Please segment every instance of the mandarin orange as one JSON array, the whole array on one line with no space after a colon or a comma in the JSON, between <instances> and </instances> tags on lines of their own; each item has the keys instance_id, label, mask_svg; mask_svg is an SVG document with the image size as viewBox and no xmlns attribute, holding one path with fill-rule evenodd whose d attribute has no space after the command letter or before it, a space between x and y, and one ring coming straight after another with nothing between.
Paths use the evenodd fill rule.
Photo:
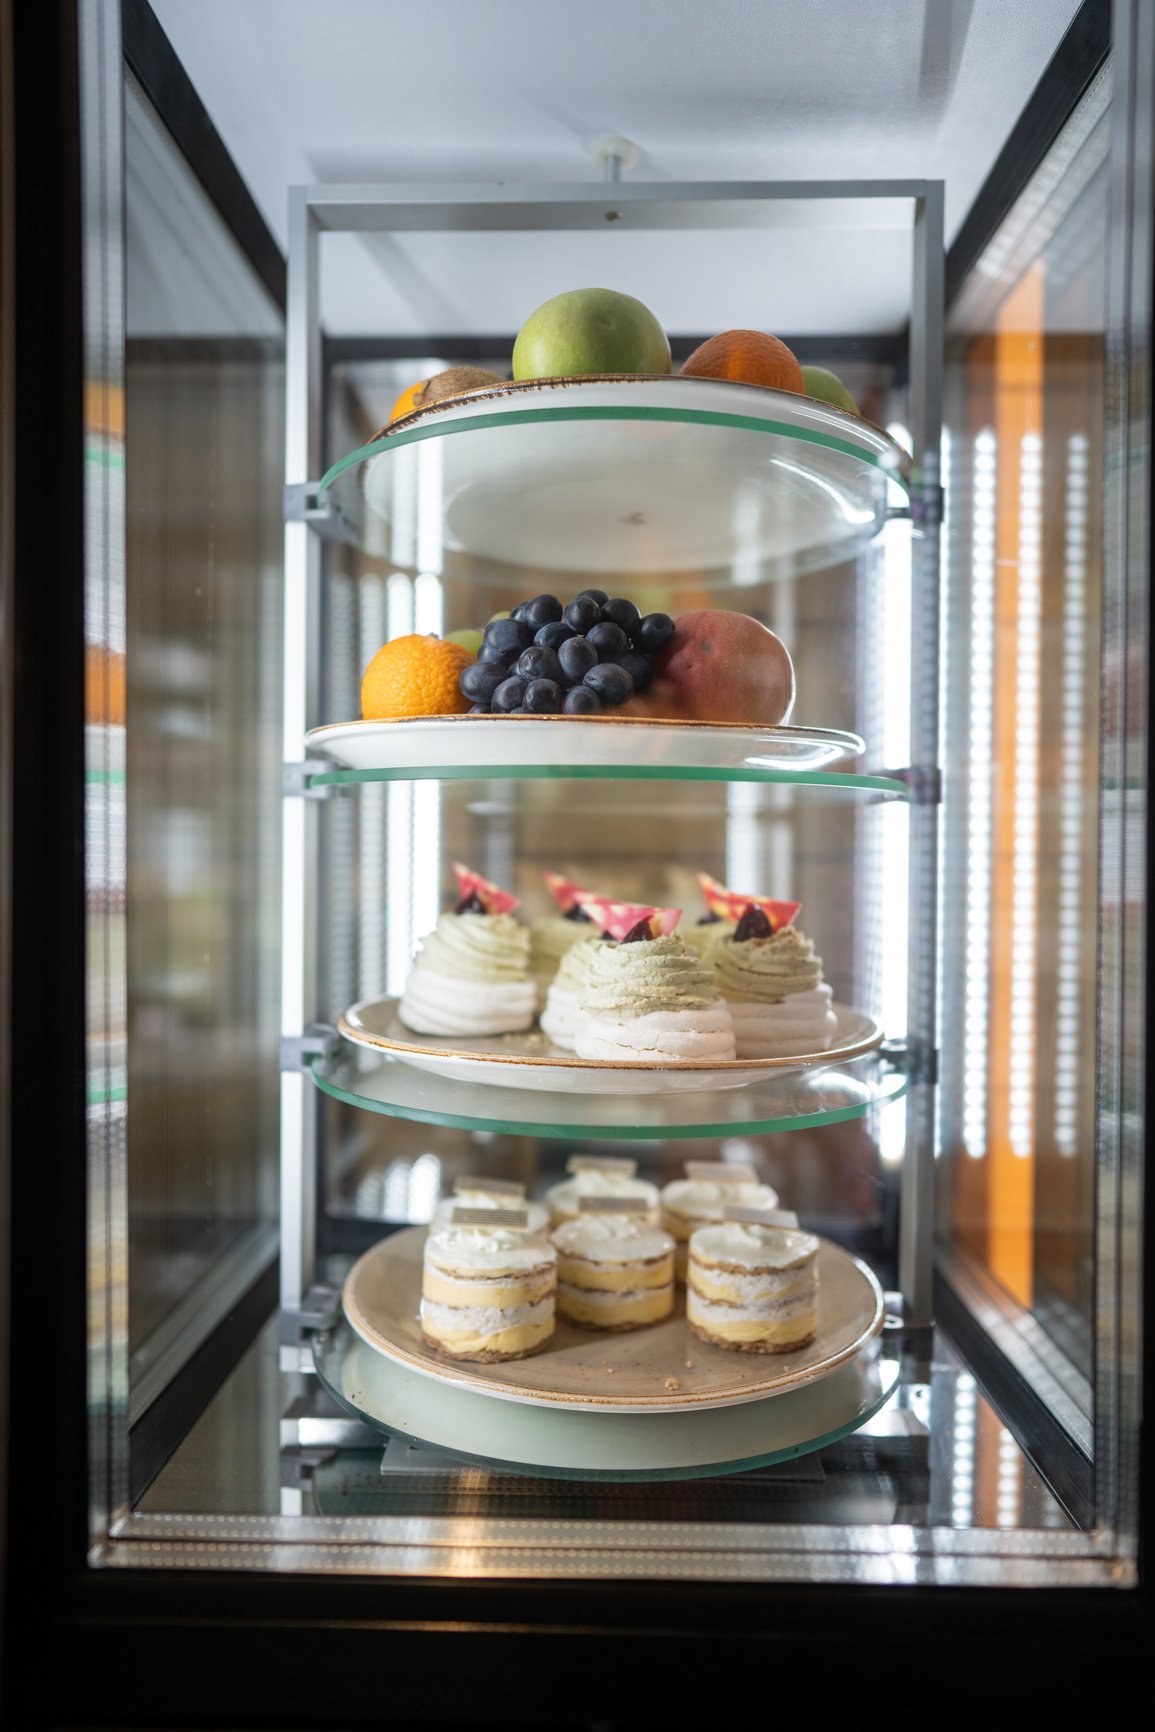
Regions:
<instances>
[{"instance_id":1,"label":"mandarin orange","mask_svg":"<svg viewBox=\"0 0 1155 1732\"><path fill-rule=\"evenodd\" d=\"M738 329L723 332L702 343L682 365L683 376L728 380L805 394L805 382L801 367L790 349L779 339L758 331Z\"/></svg>"},{"instance_id":2,"label":"mandarin orange","mask_svg":"<svg viewBox=\"0 0 1155 1732\"><path fill-rule=\"evenodd\" d=\"M471 707L470 700L459 690L460 673L476 659L464 646L432 635L411 634L391 640L378 651L366 669L360 686L363 719L386 719L466 713Z\"/></svg>"}]
</instances>

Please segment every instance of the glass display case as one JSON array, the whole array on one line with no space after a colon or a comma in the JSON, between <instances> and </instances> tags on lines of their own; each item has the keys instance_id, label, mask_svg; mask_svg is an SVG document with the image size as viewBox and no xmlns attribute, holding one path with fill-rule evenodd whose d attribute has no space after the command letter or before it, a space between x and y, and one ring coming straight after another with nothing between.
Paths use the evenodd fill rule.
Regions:
<instances>
[{"instance_id":1,"label":"glass display case","mask_svg":"<svg viewBox=\"0 0 1155 1732\"><path fill-rule=\"evenodd\" d=\"M74 148L56 147L65 297L36 312L17 270L17 316L58 319L84 339L59 365L83 383L83 454L43 535L74 593L57 615L24 601L33 531L24 491L5 588L25 666L61 636L80 699L58 710L17 674L4 716L53 805L12 776L13 1368L28 1378L32 1220L50 1236L51 1464L67 1494L47 1545L30 1511L10 1513L15 1569L38 1555L48 1619L84 1657L111 1620L119 1655L150 1629L153 1703L195 1620L214 1656L261 1626L319 1661L293 1712L323 1713L328 1633L403 1625L450 1653L452 1627L493 1630L477 1676L495 1676L538 1630L572 1661L582 1638L633 1620L647 1642L689 1630L720 1644L799 1638L800 1584L823 1605L831 1649L861 1656L891 1602L908 1613L911 1677L959 1605L992 1641L1036 1641L1047 1620L1030 1588L1062 1589L1094 1642L1116 1642L1141 1605L1138 1424L1142 1406L1151 246L1152 19L1137 0L1115 6L1112 59L1076 81L1030 172L945 296L942 186L936 180L464 187L324 185L293 190L285 294L180 146L140 47L126 69L117 6L92 3L15 38L80 69ZM453 243L466 270L471 238L587 233L601 269L647 244L688 260L704 233L766 243L796 224L908 236L911 291L906 338L838 361L862 414L780 389L680 376L501 382L391 420L401 390L464 359L507 374L510 354L324 336L325 249L351 235ZM625 1334L560 1325L533 1357L448 1356L420 1325L426 1236L470 1179L562 1218L558 1186L642 1186L649 1207L685 1174L796 1219L819 1243L814 1337L782 1353L732 1352L690 1328L681 1289L666 1320ZM811 939L831 1007L821 1036L773 1049L624 1062L548 1040L530 1015L475 1036L458 1004L424 1030L404 1007L416 950L440 921L470 922L494 917L508 891L532 936L569 917L612 955L647 949L652 911L678 910L693 966L715 988L709 935L754 905L762 926ZM361 715L361 675L385 642L473 633L543 594L563 603L594 590L703 634L706 672L634 668L640 696L598 714ZM726 645L750 627L789 649L797 698L774 717L741 711ZM28 463L48 447L43 406L17 399ZM401 1661L395 1711L420 1708L419 1667ZM19 109L14 161L46 139ZM29 1173L37 1125L58 1165ZM12 1467L30 1473L35 1450L13 1430ZM192 1681L189 1713L210 1717L208 1683ZM350 1701L372 1699L359 1649ZM65 1086L44 1089L46 1039ZM742 1324L766 1335L764 1294ZM840 359L816 334L802 358Z\"/></svg>"}]
</instances>

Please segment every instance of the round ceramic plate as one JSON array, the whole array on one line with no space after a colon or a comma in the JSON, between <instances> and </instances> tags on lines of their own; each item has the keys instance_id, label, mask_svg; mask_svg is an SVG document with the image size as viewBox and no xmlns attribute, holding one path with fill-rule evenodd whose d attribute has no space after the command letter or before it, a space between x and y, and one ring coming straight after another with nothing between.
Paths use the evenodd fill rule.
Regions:
<instances>
[{"instance_id":1,"label":"round ceramic plate","mask_svg":"<svg viewBox=\"0 0 1155 1732\"><path fill-rule=\"evenodd\" d=\"M768 1355L731 1352L699 1340L688 1330L680 1293L671 1320L641 1330L609 1335L583 1330L560 1318L548 1348L527 1358L496 1364L457 1362L428 1347L421 1336L418 1314L426 1228L411 1228L396 1233L367 1252L350 1271L343 1292L344 1313L355 1332L377 1352L427 1378L510 1402L604 1413L677 1413L742 1405L804 1386L827 1376L860 1352L882 1328L884 1313L882 1290L868 1266L824 1239L818 1252L819 1328L814 1342L793 1352Z\"/></svg>"},{"instance_id":2,"label":"round ceramic plate","mask_svg":"<svg viewBox=\"0 0 1155 1732\"><path fill-rule=\"evenodd\" d=\"M383 1432L433 1446L464 1463L560 1477L614 1481L685 1479L734 1472L788 1460L831 1444L870 1420L892 1396L900 1378L900 1364L867 1349L818 1381L765 1400L722 1411L711 1409L665 1414L659 1424L651 1414L579 1412L568 1408L508 1404L467 1388L431 1380L386 1357L342 1327L328 1335L314 1338L314 1359L319 1376L341 1406Z\"/></svg>"},{"instance_id":3,"label":"round ceramic plate","mask_svg":"<svg viewBox=\"0 0 1155 1732\"><path fill-rule=\"evenodd\" d=\"M638 767L656 776L688 769L711 771L761 770L800 773L845 768L866 749L860 736L840 730L796 727L733 726L706 722L681 722L622 716L585 717L469 715L335 723L310 730L305 739L308 756L322 754L343 768L362 771L447 770L545 767L554 773L572 757L587 774L592 765L611 772Z\"/></svg>"},{"instance_id":4,"label":"round ceramic plate","mask_svg":"<svg viewBox=\"0 0 1155 1732\"><path fill-rule=\"evenodd\" d=\"M829 1048L821 1052L774 1059L672 1062L664 1066L624 1061L583 1060L553 1047L540 1030L516 1035L473 1037L422 1036L408 1029L399 1018L396 998L355 1004L339 1018L339 1030L350 1041L454 1080L542 1090L566 1089L572 1092L603 1096L740 1088L764 1079L818 1066L836 1065L864 1055L881 1044L884 1032L872 1018L847 1007L832 1005L838 1023Z\"/></svg>"}]
</instances>

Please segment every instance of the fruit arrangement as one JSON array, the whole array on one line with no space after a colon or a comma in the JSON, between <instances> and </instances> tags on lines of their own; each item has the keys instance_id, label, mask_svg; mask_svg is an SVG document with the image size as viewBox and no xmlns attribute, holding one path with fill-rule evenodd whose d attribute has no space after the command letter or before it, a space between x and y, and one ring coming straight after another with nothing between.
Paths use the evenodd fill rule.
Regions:
<instances>
[{"instance_id":1,"label":"fruit arrangement","mask_svg":"<svg viewBox=\"0 0 1155 1732\"><path fill-rule=\"evenodd\" d=\"M649 685L654 659L675 637L675 621L663 612L642 616L633 602L590 587L564 603L555 595L541 594L488 622L476 660L460 673L459 689L474 713L594 715L619 706Z\"/></svg>"}]
</instances>

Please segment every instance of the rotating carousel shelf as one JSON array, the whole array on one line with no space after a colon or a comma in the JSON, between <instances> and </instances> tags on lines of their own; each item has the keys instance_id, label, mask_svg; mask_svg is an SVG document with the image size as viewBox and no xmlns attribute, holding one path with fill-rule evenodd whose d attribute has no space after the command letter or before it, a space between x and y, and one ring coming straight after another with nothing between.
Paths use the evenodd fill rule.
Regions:
<instances>
[{"instance_id":1,"label":"rotating carousel shelf","mask_svg":"<svg viewBox=\"0 0 1155 1732\"><path fill-rule=\"evenodd\" d=\"M909 458L890 437L859 417L797 394L724 381L648 376L524 381L443 401L393 424L389 431L334 463L319 484L317 505L334 513L364 550L404 566L412 563L410 509L416 489L424 501L437 500L443 549L537 571L625 577L724 570L734 582L790 575L835 563L879 531L887 515L889 483L908 487Z\"/></svg>"},{"instance_id":2,"label":"rotating carousel shelf","mask_svg":"<svg viewBox=\"0 0 1155 1732\"><path fill-rule=\"evenodd\" d=\"M330 1059L318 1059L311 1068L314 1081L324 1093L346 1104L397 1118L485 1132L578 1140L683 1140L803 1129L855 1119L906 1094L907 1074L891 1067L884 1056L875 1054L832 1068L775 1075L739 1089L688 1090L661 1094L600 1096L559 1090L476 1084L421 1070L396 1059L346 1048Z\"/></svg>"}]
</instances>

